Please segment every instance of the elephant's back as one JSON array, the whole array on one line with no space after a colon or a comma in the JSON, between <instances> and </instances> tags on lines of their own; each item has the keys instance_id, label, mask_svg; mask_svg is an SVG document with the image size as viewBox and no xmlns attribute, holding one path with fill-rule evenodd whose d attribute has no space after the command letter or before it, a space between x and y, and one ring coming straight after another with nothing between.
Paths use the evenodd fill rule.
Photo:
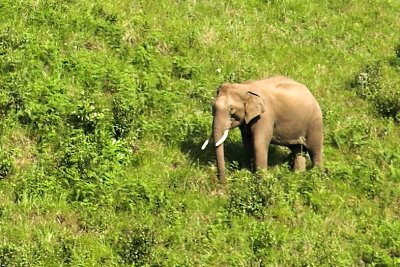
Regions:
<instances>
[{"instance_id":1,"label":"elephant's back","mask_svg":"<svg viewBox=\"0 0 400 267\"><path fill-rule=\"evenodd\" d=\"M304 85L290 78L283 76L274 76L262 80L245 82L251 87L255 87L263 91L269 91L269 94L286 95L289 97L294 96L302 95L303 96L313 97L311 93L308 88Z\"/></svg>"},{"instance_id":2,"label":"elephant's back","mask_svg":"<svg viewBox=\"0 0 400 267\"><path fill-rule=\"evenodd\" d=\"M314 109L320 109L318 103L315 98L312 94L310 90L304 85L294 80L284 76L274 76L262 80L246 82L247 86L255 89L254 91L261 93L269 103L271 103L274 108L279 110L285 109L289 114L291 110L294 112L298 112L300 110L305 113L310 112L311 111L314 115L319 112Z\"/></svg>"},{"instance_id":3,"label":"elephant's back","mask_svg":"<svg viewBox=\"0 0 400 267\"><path fill-rule=\"evenodd\" d=\"M294 119L306 121L322 116L319 104L308 88L304 85L286 77L279 76L278 77L274 77L265 80L267 95L269 95L273 109L276 114L278 119L286 120L290 120Z\"/></svg>"}]
</instances>

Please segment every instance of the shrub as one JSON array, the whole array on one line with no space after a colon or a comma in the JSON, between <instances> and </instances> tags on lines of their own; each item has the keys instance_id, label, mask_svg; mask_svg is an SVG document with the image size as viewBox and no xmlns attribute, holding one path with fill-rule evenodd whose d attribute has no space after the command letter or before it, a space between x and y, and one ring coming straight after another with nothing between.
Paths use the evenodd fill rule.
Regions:
<instances>
[{"instance_id":1,"label":"shrub","mask_svg":"<svg viewBox=\"0 0 400 267\"><path fill-rule=\"evenodd\" d=\"M138 105L135 100L137 97L136 93L132 90L125 90L127 91L117 93L113 98L112 102L113 124L114 134L117 139L125 137L129 134L133 127L138 127ZM138 132L139 130L138 128L134 129Z\"/></svg>"},{"instance_id":2,"label":"shrub","mask_svg":"<svg viewBox=\"0 0 400 267\"><path fill-rule=\"evenodd\" d=\"M375 104L379 112L386 117L390 117L395 119L398 122L400 122L400 93L397 89L391 88L387 88L390 90L384 94L378 96L375 100Z\"/></svg>"},{"instance_id":3,"label":"shrub","mask_svg":"<svg viewBox=\"0 0 400 267\"><path fill-rule=\"evenodd\" d=\"M364 70L358 74L352 85L353 87L357 88L357 92L361 97L369 99L374 97L378 93L381 88L381 83L380 83L382 75L381 73L382 65L381 61L376 63L367 65Z\"/></svg>"},{"instance_id":4,"label":"shrub","mask_svg":"<svg viewBox=\"0 0 400 267\"><path fill-rule=\"evenodd\" d=\"M2 149L1 148L0 155L0 179L3 179L9 176L13 171L15 167L12 158Z\"/></svg>"},{"instance_id":5,"label":"shrub","mask_svg":"<svg viewBox=\"0 0 400 267\"><path fill-rule=\"evenodd\" d=\"M25 252L26 247L24 246L17 245L8 243L4 243L0 245L0 267L4 267L23 266L29 266L30 262L29 263L29 258L26 251Z\"/></svg>"},{"instance_id":6,"label":"shrub","mask_svg":"<svg viewBox=\"0 0 400 267\"><path fill-rule=\"evenodd\" d=\"M274 254L274 250L278 249L282 244L283 240L276 231L269 225L265 224L261 224L257 229L250 237L250 245L255 257L255 260L261 264L261 266L266 264L264 261L269 259Z\"/></svg>"},{"instance_id":7,"label":"shrub","mask_svg":"<svg viewBox=\"0 0 400 267\"><path fill-rule=\"evenodd\" d=\"M362 147L370 142L371 142L371 138L374 134L375 127L372 121L367 118L358 118L349 116L340 120L335 123L334 127L331 131L327 137L331 144L340 149L349 149L353 150Z\"/></svg>"},{"instance_id":8,"label":"shrub","mask_svg":"<svg viewBox=\"0 0 400 267\"><path fill-rule=\"evenodd\" d=\"M245 215L243 214L254 216L258 218L263 218L266 214L266 210L272 206L279 206L283 200L283 189L280 182L277 177L270 173L265 173L261 172L257 175L253 175L246 171L236 173L232 179L232 183L229 189L229 200L227 205L227 209L231 214L238 215Z\"/></svg>"},{"instance_id":9,"label":"shrub","mask_svg":"<svg viewBox=\"0 0 400 267\"><path fill-rule=\"evenodd\" d=\"M80 128L84 130L85 134L95 133L94 132L97 128L98 124L105 118L105 114L104 109L100 109L92 98L84 97L77 103L76 108L72 111L69 117L68 121L76 128Z\"/></svg>"},{"instance_id":10,"label":"shrub","mask_svg":"<svg viewBox=\"0 0 400 267\"><path fill-rule=\"evenodd\" d=\"M191 66L188 59L182 57L174 56L172 60L172 69L171 74L175 77L180 79L184 79L189 80L193 78L198 71L196 67Z\"/></svg>"},{"instance_id":11,"label":"shrub","mask_svg":"<svg viewBox=\"0 0 400 267\"><path fill-rule=\"evenodd\" d=\"M128 264L132 264L140 266L150 263L152 258L153 248L156 243L155 233L152 229L144 225L140 225L133 228L126 228L122 230L118 238L116 246L115 246L117 254L120 256L122 262Z\"/></svg>"},{"instance_id":12,"label":"shrub","mask_svg":"<svg viewBox=\"0 0 400 267\"><path fill-rule=\"evenodd\" d=\"M400 92L398 89L398 85L400 82L400 70L396 65L399 58L399 50L400 44L395 48L396 58L383 61L379 61L372 64L367 65L362 72L359 73L353 81L351 86L356 89L358 94L365 99L373 104L378 112L380 114L385 117L389 117L395 119L398 123L400 120Z\"/></svg>"},{"instance_id":13,"label":"shrub","mask_svg":"<svg viewBox=\"0 0 400 267\"><path fill-rule=\"evenodd\" d=\"M130 150L127 144L122 140L114 140L108 133L104 133L100 131L93 135L85 135L81 129L70 133L68 141L62 144L57 153L57 160L55 172L60 178L59 181L70 193L70 200L77 201L97 201L108 188L113 185L113 182L118 182L114 179L121 174L123 167L129 163L130 159Z\"/></svg>"}]
</instances>

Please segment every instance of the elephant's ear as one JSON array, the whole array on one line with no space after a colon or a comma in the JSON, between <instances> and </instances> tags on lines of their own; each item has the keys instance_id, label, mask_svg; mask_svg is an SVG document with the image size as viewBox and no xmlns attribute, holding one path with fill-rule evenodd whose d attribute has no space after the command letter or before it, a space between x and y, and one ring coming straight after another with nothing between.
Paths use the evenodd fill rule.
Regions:
<instances>
[{"instance_id":1,"label":"elephant's ear","mask_svg":"<svg viewBox=\"0 0 400 267\"><path fill-rule=\"evenodd\" d=\"M246 124L250 123L250 121L261 114L265 111L264 103L259 95L252 92L248 92L248 97L245 103L245 120Z\"/></svg>"}]
</instances>

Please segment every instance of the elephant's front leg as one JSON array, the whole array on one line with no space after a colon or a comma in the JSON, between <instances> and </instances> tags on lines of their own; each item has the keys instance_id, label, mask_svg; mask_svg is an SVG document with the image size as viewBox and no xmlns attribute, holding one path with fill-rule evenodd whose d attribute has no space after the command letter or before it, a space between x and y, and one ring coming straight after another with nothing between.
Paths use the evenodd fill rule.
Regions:
<instances>
[{"instance_id":1,"label":"elephant's front leg","mask_svg":"<svg viewBox=\"0 0 400 267\"><path fill-rule=\"evenodd\" d=\"M251 132L248 126L246 125L240 127L241 134L242 138L244 153L244 157L243 161L244 167L250 170L253 170L253 148Z\"/></svg>"},{"instance_id":2,"label":"elephant's front leg","mask_svg":"<svg viewBox=\"0 0 400 267\"><path fill-rule=\"evenodd\" d=\"M267 168L268 162L268 147L270 143L272 135L266 132L258 131L257 131L253 133L253 142L254 158L255 170L257 171L258 169Z\"/></svg>"}]
</instances>

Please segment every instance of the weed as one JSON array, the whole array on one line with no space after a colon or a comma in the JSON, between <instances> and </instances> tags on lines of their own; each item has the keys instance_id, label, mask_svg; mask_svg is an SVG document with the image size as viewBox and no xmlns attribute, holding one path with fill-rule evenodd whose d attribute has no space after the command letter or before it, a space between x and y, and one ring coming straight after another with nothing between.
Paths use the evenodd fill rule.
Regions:
<instances>
[{"instance_id":1,"label":"weed","mask_svg":"<svg viewBox=\"0 0 400 267\"><path fill-rule=\"evenodd\" d=\"M398 47L395 51L397 57L380 62L377 62L371 65L366 65L364 72L360 72L351 86L357 89L360 96L371 102L382 116L392 118L399 122L400 110L400 95L396 85L399 83L399 71L396 67L396 61L398 58Z\"/></svg>"},{"instance_id":2,"label":"weed","mask_svg":"<svg viewBox=\"0 0 400 267\"><path fill-rule=\"evenodd\" d=\"M15 266L26 266L29 264L29 260L25 250L23 250L27 248L23 246L19 246L12 244L2 244L0 247L0 266L2 267Z\"/></svg>"},{"instance_id":3,"label":"weed","mask_svg":"<svg viewBox=\"0 0 400 267\"><path fill-rule=\"evenodd\" d=\"M141 266L151 262L153 247L156 243L155 234L151 229L145 226L140 225L140 226L131 229L129 228L122 230L117 242L116 248L118 253L121 258L122 262L129 264L133 264Z\"/></svg>"},{"instance_id":4,"label":"weed","mask_svg":"<svg viewBox=\"0 0 400 267\"><path fill-rule=\"evenodd\" d=\"M4 151L2 151L2 153L0 155L0 179L4 179L8 177L13 171L15 167L11 157L4 153Z\"/></svg>"}]
</instances>

